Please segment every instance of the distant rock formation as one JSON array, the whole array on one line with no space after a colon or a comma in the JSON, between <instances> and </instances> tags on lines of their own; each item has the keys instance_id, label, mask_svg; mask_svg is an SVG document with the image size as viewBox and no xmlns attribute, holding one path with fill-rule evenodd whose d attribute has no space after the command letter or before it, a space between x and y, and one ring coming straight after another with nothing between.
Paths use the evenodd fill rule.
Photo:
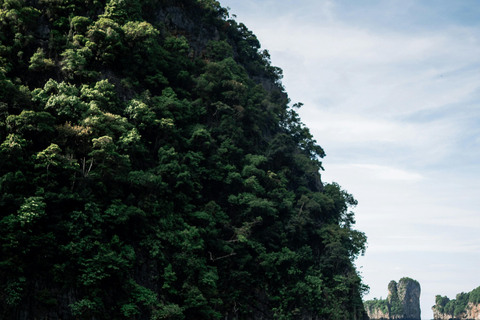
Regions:
<instances>
[{"instance_id":1,"label":"distant rock formation","mask_svg":"<svg viewBox=\"0 0 480 320\"><path fill-rule=\"evenodd\" d=\"M435 300L435 304L432 308L433 314L435 320L454 320L458 319L465 320L480 320L480 287L479 287L467 293L463 292L456 295L456 299L450 300L449 297L437 295Z\"/></svg>"},{"instance_id":2,"label":"distant rock formation","mask_svg":"<svg viewBox=\"0 0 480 320\"><path fill-rule=\"evenodd\" d=\"M387 319L391 320L395 319L412 320L421 320L420 299L421 290L420 285L417 281L410 278L404 277L397 282L392 280L388 286L388 296L386 300L382 299L375 299L364 302L365 309L370 319Z\"/></svg>"},{"instance_id":3,"label":"distant rock formation","mask_svg":"<svg viewBox=\"0 0 480 320\"><path fill-rule=\"evenodd\" d=\"M479 320L480 318L480 304L476 304L469 302L466 307L465 309L455 316L453 316L453 314L441 312L434 307L432 307L433 313L433 319L436 320L454 320L458 319L465 320Z\"/></svg>"}]
</instances>

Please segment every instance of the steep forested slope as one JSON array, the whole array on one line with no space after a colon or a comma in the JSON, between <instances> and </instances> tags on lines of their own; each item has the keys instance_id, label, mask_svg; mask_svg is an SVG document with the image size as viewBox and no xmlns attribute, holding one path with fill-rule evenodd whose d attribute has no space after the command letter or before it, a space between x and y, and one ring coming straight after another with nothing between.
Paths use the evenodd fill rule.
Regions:
<instances>
[{"instance_id":1,"label":"steep forested slope","mask_svg":"<svg viewBox=\"0 0 480 320\"><path fill-rule=\"evenodd\" d=\"M436 295L435 300L435 304L432 308L435 320L452 319L476 319L480 318L480 287L477 288L467 293L463 292L456 295L456 299L451 300L446 296Z\"/></svg>"},{"instance_id":2,"label":"steep forested slope","mask_svg":"<svg viewBox=\"0 0 480 320\"><path fill-rule=\"evenodd\" d=\"M268 51L262 51L255 35L240 23L230 19L226 10L213 0L0 0L0 318L5 319L284 319L304 318L327 319L359 319L363 314L361 295L364 288L352 262L365 248L365 235L353 229L354 217L349 208L357 202L336 184L322 185L319 173L323 152L299 118L280 83L281 70L270 65Z\"/></svg>"}]
</instances>

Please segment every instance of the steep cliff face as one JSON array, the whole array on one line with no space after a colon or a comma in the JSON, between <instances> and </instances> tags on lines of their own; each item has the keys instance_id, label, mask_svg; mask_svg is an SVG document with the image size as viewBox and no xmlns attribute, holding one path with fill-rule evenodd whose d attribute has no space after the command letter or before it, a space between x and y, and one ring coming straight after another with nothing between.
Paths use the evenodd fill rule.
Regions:
<instances>
[{"instance_id":1,"label":"steep cliff face","mask_svg":"<svg viewBox=\"0 0 480 320\"><path fill-rule=\"evenodd\" d=\"M420 300L420 292L421 294L420 284L415 280L408 278L402 278L399 282L391 281L388 286L388 296L386 300L380 299L369 300L364 303L367 314L370 319L421 319Z\"/></svg>"},{"instance_id":2,"label":"steep cliff face","mask_svg":"<svg viewBox=\"0 0 480 320\"><path fill-rule=\"evenodd\" d=\"M402 278L399 282L397 286L398 292L398 298L402 303L404 314L404 319L420 319L421 312L420 307L420 296L421 290L420 285L417 281L407 278Z\"/></svg>"},{"instance_id":3,"label":"steep cliff face","mask_svg":"<svg viewBox=\"0 0 480 320\"><path fill-rule=\"evenodd\" d=\"M372 319L389 319L389 315L388 310L386 312L382 310L379 308L366 308L367 313L369 318Z\"/></svg>"},{"instance_id":4,"label":"steep cliff face","mask_svg":"<svg viewBox=\"0 0 480 320\"><path fill-rule=\"evenodd\" d=\"M433 318L436 320L450 320L451 318L451 316L447 314L439 312L439 311L432 308L433 312Z\"/></svg>"},{"instance_id":5,"label":"steep cliff face","mask_svg":"<svg viewBox=\"0 0 480 320\"><path fill-rule=\"evenodd\" d=\"M463 319L473 319L477 320L480 319L480 304L475 304L471 302L469 302L468 306L467 304L467 309L462 318Z\"/></svg>"},{"instance_id":6,"label":"steep cliff face","mask_svg":"<svg viewBox=\"0 0 480 320\"><path fill-rule=\"evenodd\" d=\"M432 309L435 320L446 320L457 319L474 320L480 319L480 287L479 287L467 293L462 292L456 295L456 299L449 300L449 297L437 295L435 301L436 302Z\"/></svg>"},{"instance_id":7,"label":"steep cliff face","mask_svg":"<svg viewBox=\"0 0 480 320\"><path fill-rule=\"evenodd\" d=\"M471 302L469 302L464 310L455 316L453 314L441 312L434 307L432 307L433 312L433 316L435 320L450 320L454 319L471 320L479 320L480 318L480 304L475 304Z\"/></svg>"}]
</instances>

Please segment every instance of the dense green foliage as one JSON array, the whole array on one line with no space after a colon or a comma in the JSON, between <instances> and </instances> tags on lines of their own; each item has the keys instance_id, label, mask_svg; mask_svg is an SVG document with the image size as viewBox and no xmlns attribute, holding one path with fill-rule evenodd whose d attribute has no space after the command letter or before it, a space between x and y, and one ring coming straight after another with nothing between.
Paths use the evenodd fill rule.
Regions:
<instances>
[{"instance_id":1,"label":"dense green foliage","mask_svg":"<svg viewBox=\"0 0 480 320\"><path fill-rule=\"evenodd\" d=\"M433 309L441 313L447 314L452 317L458 317L467 310L469 303L476 305L480 303L480 287L477 288L467 293L462 292L456 295L456 299L450 300L447 296L436 295L435 304L433 307Z\"/></svg>"},{"instance_id":2,"label":"dense green foliage","mask_svg":"<svg viewBox=\"0 0 480 320\"><path fill-rule=\"evenodd\" d=\"M373 298L375 299L365 301L364 303L366 311L367 310L371 310L373 313L373 310L379 310L385 315L389 314L389 304L387 299L385 299L379 298L381 299Z\"/></svg>"},{"instance_id":3,"label":"dense green foliage","mask_svg":"<svg viewBox=\"0 0 480 320\"><path fill-rule=\"evenodd\" d=\"M404 313L402 302L399 297L399 293L397 289L397 282L392 280L388 285L388 289L390 293L389 298L390 314L393 315L403 315Z\"/></svg>"},{"instance_id":4,"label":"dense green foliage","mask_svg":"<svg viewBox=\"0 0 480 320\"><path fill-rule=\"evenodd\" d=\"M382 312L384 316L392 318L405 317L405 305L407 302L405 298L406 294L406 283L413 283L419 285L418 281L415 280L408 277L402 277L398 283L392 279L388 285L388 295L387 299L379 299L375 298L364 302L365 309L370 313L375 313L377 310Z\"/></svg>"},{"instance_id":5,"label":"dense green foliage","mask_svg":"<svg viewBox=\"0 0 480 320\"><path fill-rule=\"evenodd\" d=\"M360 319L364 313L361 296L365 289L352 261L365 250L366 235L353 229L355 199L336 184L323 185L320 180L321 158L325 155L296 113L281 85L282 70L270 65L268 51L262 51L255 35L240 23L228 18L228 11L212 0L39 0L0 0L0 317L6 319L234 319L262 318L292 319L315 314L320 319Z\"/></svg>"}]
</instances>

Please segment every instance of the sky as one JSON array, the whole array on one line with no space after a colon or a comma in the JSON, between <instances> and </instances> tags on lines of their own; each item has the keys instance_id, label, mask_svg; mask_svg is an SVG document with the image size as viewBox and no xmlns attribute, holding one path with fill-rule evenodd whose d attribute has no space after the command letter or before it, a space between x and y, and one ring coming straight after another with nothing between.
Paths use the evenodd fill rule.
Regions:
<instances>
[{"instance_id":1,"label":"sky","mask_svg":"<svg viewBox=\"0 0 480 320\"><path fill-rule=\"evenodd\" d=\"M337 182L360 202L354 209L357 229L366 233L369 242L366 254L355 262L370 291L363 299L386 298L388 282L407 276L420 282L422 319L433 319L432 308L437 294L454 299L457 293L471 291L480 285L480 149L480 1L474 0L363 0L219 0L239 22L243 22L260 40L262 47L270 52L272 64L283 69L283 83L292 103L301 102L305 104L298 113L327 155L323 160L322 181Z\"/></svg>"}]
</instances>

